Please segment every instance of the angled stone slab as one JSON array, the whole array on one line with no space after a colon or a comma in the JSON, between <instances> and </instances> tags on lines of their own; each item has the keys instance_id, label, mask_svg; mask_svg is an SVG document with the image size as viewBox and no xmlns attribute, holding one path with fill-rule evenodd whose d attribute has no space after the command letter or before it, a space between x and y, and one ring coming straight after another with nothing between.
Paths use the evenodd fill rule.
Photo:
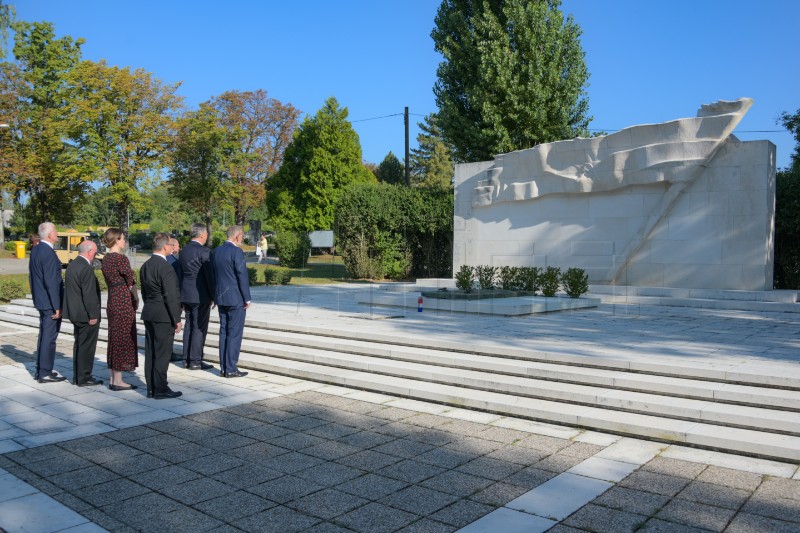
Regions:
<instances>
[{"instance_id":1,"label":"angled stone slab","mask_svg":"<svg viewBox=\"0 0 800 533\"><path fill-rule=\"evenodd\" d=\"M484 516L478 520L457 531L460 533L495 533L499 532L508 533L542 533L555 526L557 521L503 507Z\"/></svg>"},{"instance_id":2,"label":"angled stone slab","mask_svg":"<svg viewBox=\"0 0 800 533\"><path fill-rule=\"evenodd\" d=\"M560 521L588 503L613 486L613 483L569 473L563 473L506 504L508 508L533 514L553 520Z\"/></svg>"}]
</instances>

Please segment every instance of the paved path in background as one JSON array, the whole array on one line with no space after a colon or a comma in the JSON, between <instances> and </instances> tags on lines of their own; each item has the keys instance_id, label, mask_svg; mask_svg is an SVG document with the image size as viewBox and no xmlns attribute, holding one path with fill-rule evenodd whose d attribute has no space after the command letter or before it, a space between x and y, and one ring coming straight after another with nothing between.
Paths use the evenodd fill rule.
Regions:
<instances>
[{"instance_id":1,"label":"paved path in background","mask_svg":"<svg viewBox=\"0 0 800 533\"><path fill-rule=\"evenodd\" d=\"M192 372L171 364L171 385L185 394L178 400L148 401L141 390L115 394L103 388L78 388L66 383L41 385L31 379L36 333L3 326L0 335L0 526L10 531L425 531L614 531L797 531L800 526L800 476L795 465L662 444L460 409L256 372L243 379L225 380L210 372ZM70 376L72 363L69 356L58 356L58 369ZM71 342L59 340L59 353L71 354ZM94 373L105 378L101 354ZM141 368L129 380L143 386Z\"/></svg>"}]
</instances>

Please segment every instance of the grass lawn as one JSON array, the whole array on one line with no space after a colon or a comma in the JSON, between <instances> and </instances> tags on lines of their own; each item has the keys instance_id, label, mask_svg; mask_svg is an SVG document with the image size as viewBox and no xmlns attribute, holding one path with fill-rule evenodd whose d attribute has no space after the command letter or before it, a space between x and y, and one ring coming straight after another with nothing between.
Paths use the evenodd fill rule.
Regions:
<instances>
[{"instance_id":1,"label":"grass lawn","mask_svg":"<svg viewBox=\"0 0 800 533\"><path fill-rule=\"evenodd\" d=\"M306 284L323 284L336 283L344 281L353 281L344 267L341 256L323 255L319 256L312 256L305 268L290 269L292 276L291 284L295 285ZM266 269L268 265L262 265L248 264L248 268L256 268L260 270Z\"/></svg>"}]
</instances>

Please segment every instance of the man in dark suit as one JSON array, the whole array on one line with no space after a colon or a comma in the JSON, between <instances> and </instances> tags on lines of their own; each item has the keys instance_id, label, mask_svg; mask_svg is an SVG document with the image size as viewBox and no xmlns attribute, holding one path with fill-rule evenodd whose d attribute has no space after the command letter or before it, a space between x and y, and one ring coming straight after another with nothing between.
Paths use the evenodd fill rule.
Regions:
<instances>
[{"instance_id":1,"label":"man in dark suit","mask_svg":"<svg viewBox=\"0 0 800 533\"><path fill-rule=\"evenodd\" d=\"M205 246L208 236L207 228L204 224L196 223L191 226L190 233L191 240L181 252L179 262L182 274L181 285L181 300L185 313L185 325L183 337L183 356L186 368L193 370L214 368L209 364L203 362L203 351L208 329L214 289L212 266L210 262L210 249Z\"/></svg>"},{"instance_id":2,"label":"man in dark suit","mask_svg":"<svg viewBox=\"0 0 800 533\"><path fill-rule=\"evenodd\" d=\"M66 270L65 293L63 316L72 322L74 329L73 367L74 371L73 383L80 386L102 385L102 381L92 376L92 372L99 330L101 308L99 284L92 266L97 250L96 244L90 240L85 240L78 245L78 257L70 262Z\"/></svg>"},{"instance_id":3,"label":"man in dark suit","mask_svg":"<svg viewBox=\"0 0 800 533\"><path fill-rule=\"evenodd\" d=\"M174 269L180 286L183 275L181 264L179 260L180 245L178 240L174 237L170 237L169 244L171 253L166 255L167 261ZM170 361L173 362L178 362L184 360L184 356L173 351Z\"/></svg>"},{"instance_id":4,"label":"man in dark suit","mask_svg":"<svg viewBox=\"0 0 800 533\"><path fill-rule=\"evenodd\" d=\"M240 247L243 240L243 228L239 226L231 226L227 231L228 239L212 253L212 263L214 271L215 291L214 300L218 308L220 320L219 345L220 357L220 375L229 378L246 376L247 372L239 371L237 367L242 341L246 310L249 308L251 299L244 254Z\"/></svg>"},{"instance_id":5,"label":"man in dark suit","mask_svg":"<svg viewBox=\"0 0 800 533\"><path fill-rule=\"evenodd\" d=\"M51 222L43 222L39 227L40 244L32 248L29 264L29 280L35 308L39 311L39 325L40 329L37 344L37 360L34 378L40 383L63 382L66 378L53 371L55 357L56 341L60 330L62 318L63 284L61 273L61 263L56 254L53 246L58 240L56 229Z\"/></svg>"},{"instance_id":6,"label":"man in dark suit","mask_svg":"<svg viewBox=\"0 0 800 533\"><path fill-rule=\"evenodd\" d=\"M141 289L143 304L141 316L145 325L146 335L145 358L145 374L147 386L147 396L157 399L174 398L179 397L182 393L178 391L172 391L168 386L167 375L175 334L181 332L181 310L179 285L175 271L167 262L167 256L172 248L169 244L169 234L157 233L153 240L153 254L143 265L140 271Z\"/></svg>"}]
</instances>

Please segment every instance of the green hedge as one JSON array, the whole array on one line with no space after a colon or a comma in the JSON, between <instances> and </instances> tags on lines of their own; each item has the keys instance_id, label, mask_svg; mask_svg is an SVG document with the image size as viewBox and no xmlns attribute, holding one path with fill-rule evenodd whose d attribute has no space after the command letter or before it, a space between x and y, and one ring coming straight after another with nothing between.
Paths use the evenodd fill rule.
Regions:
<instances>
[{"instance_id":1,"label":"green hedge","mask_svg":"<svg viewBox=\"0 0 800 533\"><path fill-rule=\"evenodd\" d=\"M279 259L279 263L283 266L293 268L300 268L304 267L309 255L311 248L311 242L306 232L292 231L282 231L275 236L275 241L276 249Z\"/></svg>"},{"instance_id":2,"label":"green hedge","mask_svg":"<svg viewBox=\"0 0 800 533\"><path fill-rule=\"evenodd\" d=\"M349 187L340 197L335 207L336 219L335 228L337 252L341 255L348 271L353 278L388 279L400 279L430 277L450 277L452 273L453 196L452 190L401 187L387 184L357 184Z\"/></svg>"},{"instance_id":3,"label":"green hedge","mask_svg":"<svg viewBox=\"0 0 800 533\"><path fill-rule=\"evenodd\" d=\"M776 188L775 245L774 284L775 289L796 290L800 289L800 171L783 170L777 173Z\"/></svg>"}]
</instances>

